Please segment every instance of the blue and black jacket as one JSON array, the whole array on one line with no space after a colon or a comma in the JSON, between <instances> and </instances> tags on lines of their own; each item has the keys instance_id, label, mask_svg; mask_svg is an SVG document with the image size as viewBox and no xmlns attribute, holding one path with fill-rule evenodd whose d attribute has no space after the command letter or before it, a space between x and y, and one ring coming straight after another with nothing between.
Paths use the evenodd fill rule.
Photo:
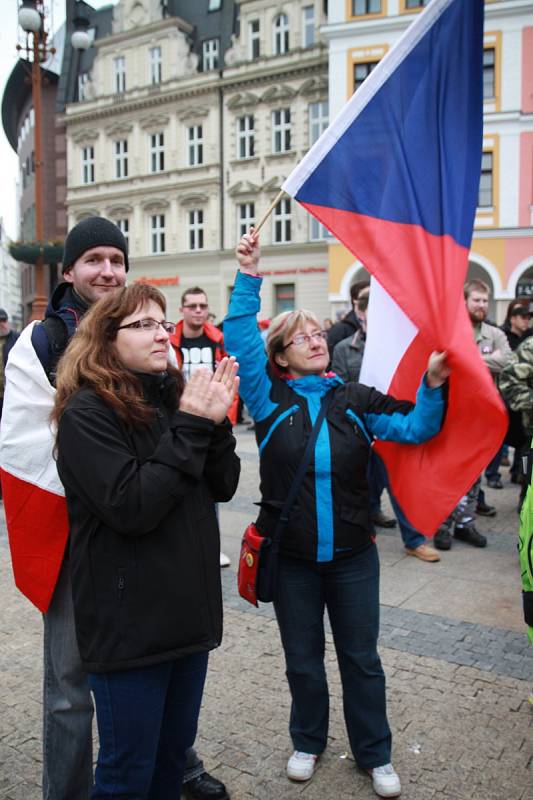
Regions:
<instances>
[{"instance_id":1,"label":"blue and black jacket","mask_svg":"<svg viewBox=\"0 0 533 800\"><path fill-rule=\"evenodd\" d=\"M314 453L281 543L281 551L287 556L326 562L352 554L368 545L373 535L368 498L367 467L372 438L417 444L434 436L441 428L445 405L442 389L429 389L424 379L418 391L416 404L398 400L358 383L344 383L337 375L324 377L312 375L297 379L285 379L276 376L270 368L256 321L256 315L260 308L259 293L262 279L238 272L224 328L226 351L237 357L240 367L240 393L255 422L256 436L260 454L261 510L256 524L263 534L272 535L282 506L302 457L323 396L328 392L335 392L326 419L319 433Z\"/></svg>"}]
</instances>

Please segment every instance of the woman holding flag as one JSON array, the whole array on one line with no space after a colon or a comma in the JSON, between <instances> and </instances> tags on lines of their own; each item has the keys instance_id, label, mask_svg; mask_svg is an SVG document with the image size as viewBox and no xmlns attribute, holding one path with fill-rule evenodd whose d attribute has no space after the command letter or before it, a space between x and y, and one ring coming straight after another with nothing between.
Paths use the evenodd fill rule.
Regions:
<instances>
[{"instance_id":1,"label":"woman holding flag","mask_svg":"<svg viewBox=\"0 0 533 800\"><path fill-rule=\"evenodd\" d=\"M414 404L397 400L358 383L345 383L334 374L326 372L329 358L325 334L313 313L303 310L284 312L271 321L266 354L255 320L260 307L259 247L258 234L252 231L242 237L236 251L239 268L224 328L227 350L239 359L242 396L254 420L260 455L261 508L256 525L262 534L271 536L324 398L329 394L329 406L317 438L313 455L281 542L278 582L274 605L284 651L292 704L289 728L294 748L286 769L289 779L303 781L312 777L317 759L327 746L329 700L324 661L324 608L328 609L343 686L344 714L351 748L357 765L371 775L375 792L382 797L398 797L401 783L391 763L391 734L386 715L385 678L377 650L379 622L379 561L371 522L366 473L371 442L373 437L416 445L436 435L442 426L445 402L441 387L450 373L444 353L432 353Z\"/></svg>"}]
</instances>

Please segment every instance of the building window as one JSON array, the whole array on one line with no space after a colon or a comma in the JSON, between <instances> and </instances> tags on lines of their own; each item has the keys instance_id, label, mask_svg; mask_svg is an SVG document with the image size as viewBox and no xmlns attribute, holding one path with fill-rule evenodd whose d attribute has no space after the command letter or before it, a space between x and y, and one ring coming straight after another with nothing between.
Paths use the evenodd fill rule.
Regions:
<instances>
[{"instance_id":1,"label":"building window","mask_svg":"<svg viewBox=\"0 0 533 800\"><path fill-rule=\"evenodd\" d=\"M83 184L91 184L95 182L95 173L94 150L94 146L87 146L82 148L82 180Z\"/></svg>"},{"instance_id":2,"label":"building window","mask_svg":"<svg viewBox=\"0 0 533 800\"><path fill-rule=\"evenodd\" d=\"M126 91L126 80L125 57L121 56L114 59L115 92L118 93L122 93Z\"/></svg>"},{"instance_id":3,"label":"building window","mask_svg":"<svg viewBox=\"0 0 533 800\"><path fill-rule=\"evenodd\" d=\"M254 202L247 202L238 204L237 209L237 239L240 239L244 234L248 233L250 228L255 225L255 206Z\"/></svg>"},{"instance_id":4,"label":"building window","mask_svg":"<svg viewBox=\"0 0 533 800\"><path fill-rule=\"evenodd\" d=\"M493 156L492 152L483 152L482 157L481 172L478 199L478 207L485 208L493 206Z\"/></svg>"},{"instance_id":5,"label":"building window","mask_svg":"<svg viewBox=\"0 0 533 800\"><path fill-rule=\"evenodd\" d=\"M202 250L204 246L204 217L203 210L199 209L196 209L188 212L189 249L192 250Z\"/></svg>"},{"instance_id":6,"label":"building window","mask_svg":"<svg viewBox=\"0 0 533 800\"><path fill-rule=\"evenodd\" d=\"M222 0L209 0L208 5L208 11L216 11L221 9L222 4Z\"/></svg>"},{"instance_id":7,"label":"building window","mask_svg":"<svg viewBox=\"0 0 533 800\"><path fill-rule=\"evenodd\" d=\"M352 16L358 16L381 13L381 0L352 0Z\"/></svg>"},{"instance_id":8,"label":"building window","mask_svg":"<svg viewBox=\"0 0 533 800\"><path fill-rule=\"evenodd\" d=\"M151 48L149 52L150 62L150 80L152 85L160 84L162 80L162 54L161 47L157 46Z\"/></svg>"},{"instance_id":9,"label":"building window","mask_svg":"<svg viewBox=\"0 0 533 800\"><path fill-rule=\"evenodd\" d=\"M315 10L313 5L308 6L304 6L302 10L302 46L305 48L312 46L316 41L315 20Z\"/></svg>"},{"instance_id":10,"label":"building window","mask_svg":"<svg viewBox=\"0 0 533 800\"><path fill-rule=\"evenodd\" d=\"M188 166L197 166L203 164L203 129L201 125L196 125L188 128L187 136L188 148Z\"/></svg>"},{"instance_id":11,"label":"building window","mask_svg":"<svg viewBox=\"0 0 533 800\"><path fill-rule=\"evenodd\" d=\"M280 14L275 19L273 24L274 54L279 55L287 53L289 50L289 23L288 16L284 14Z\"/></svg>"},{"instance_id":12,"label":"building window","mask_svg":"<svg viewBox=\"0 0 533 800\"><path fill-rule=\"evenodd\" d=\"M128 252L129 250L129 220L130 219L126 218L115 219L115 223L119 229L122 233L126 242Z\"/></svg>"},{"instance_id":13,"label":"building window","mask_svg":"<svg viewBox=\"0 0 533 800\"><path fill-rule=\"evenodd\" d=\"M249 56L252 61L260 57L260 24L259 20L252 20L249 24Z\"/></svg>"},{"instance_id":14,"label":"building window","mask_svg":"<svg viewBox=\"0 0 533 800\"><path fill-rule=\"evenodd\" d=\"M309 237L311 241L321 241L328 238L332 238L332 235L325 226L324 226L314 217L310 216L310 220Z\"/></svg>"},{"instance_id":15,"label":"building window","mask_svg":"<svg viewBox=\"0 0 533 800\"><path fill-rule=\"evenodd\" d=\"M406 1L405 5L406 9L416 9L424 7L430 1L428 0L406 0Z\"/></svg>"},{"instance_id":16,"label":"building window","mask_svg":"<svg viewBox=\"0 0 533 800\"><path fill-rule=\"evenodd\" d=\"M283 198L276 206L273 213L273 220L274 232L273 239L274 243L287 243L291 241L291 201L287 198Z\"/></svg>"},{"instance_id":17,"label":"building window","mask_svg":"<svg viewBox=\"0 0 533 800\"><path fill-rule=\"evenodd\" d=\"M155 255L165 253L165 214L156 214L151 216L151 253Z\"/></svg>"},{"instance_id":18,"label":"building window","mask_svg":"<svg viewBox=\"0 0 533 800\"><path fill-rule=\"evenodd\" d=\"M372 62L363 62L354 64L354 92L358 89L366 78L373 70L376 66L378 62L374 61Z\"/></svg>"},{"instance_id":19,"label":"building window","mask_svg":"<svg viewBox=\"0 0 533 800\"><path fill-rule=\"evenodd\" d=\"M78 75L78 101L82 102L88 99L87 96L87 91L89 80L89 73L82 73Z\"/></svg>"},{"instance_id":20,"label":"building window","mask_svg":"<svg viewBox=\"0 0 533 800\"><path fill-rule=\"evenodd\" d=\"M293 311L295 307L295 284L276 284L274 287L275 297L274 295L275 315L288 311Z\"/></svg>"},{"instance_id":21,"label":"building window","mask_svg":"<svg viewBox=\"0 0 533 800\"><path fill-rule=\"evenodd\" d=\"M120 179L128 176L128 141L125 139L114 141L115 179Z\"/></svg>"},{"instance_id":22,"label":"building window","mask_svg":"<svg viewBox=\"0 0 533 800\"><path fill-rule=\"evenodd\" d=\"M288 152L291 148L291 110L286 108L273 111L272 114L272 152L277 153Z\"/></svg>"},{"instance_id":23,"label":"building window","mask_svg":"<svg viewBox=\"0 0 533 800\"><path fill-rule=\"evenodd\" d=\"M152 173L164 171L164 134L161 132L150 135L150 170Z\"/></svg>"},{"instance_id":24,"label":"building window","mask_svg":"<svg viewBox=\"0 0 533 800\"><path fill-rule=\"evenodd\" d=\"M202 51L202 68L204 72L217 69L219 65L219 41L217 37L213 39L210 39L203 42Z\"/></svg>"},{"instance_id":25,"label":"building window","mask_svg":"<svg viewBox=\"0 0 533 800\"><path fill-rule=\"evenodd\" d=\"M309 146L313 145L318 139L328 126L329 122L328 105L328 101L323 101L309 104Z\"/></svg>"},{"instance_id":26,"label":"building window","mask_svg":"<svg viewBox=\"0 0 533 800\"><path fill-rule=\"evenodd\" d=\"M237 119L237 158L242 159L253 157L255 152L254 123L254 115L247 115Z\"/></svg>"},{"instance_id":27,"label":"building window","mask_svg":"<svg viewBox=\"0 0 533 800\"><path fill-rule=\"evenodd\" d=\"M483 99L493 99L495 96L495 48L485 48L483 52Z\"/></svg>"}]
</instances>

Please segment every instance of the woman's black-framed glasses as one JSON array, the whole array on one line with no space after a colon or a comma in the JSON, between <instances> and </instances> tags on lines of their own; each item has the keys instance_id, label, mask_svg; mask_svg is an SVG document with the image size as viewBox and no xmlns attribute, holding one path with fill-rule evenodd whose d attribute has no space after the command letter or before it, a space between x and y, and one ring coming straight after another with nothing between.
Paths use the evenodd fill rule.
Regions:
<instances>
[{"instance_id":1,"label":"woman's black-framed glasses","mask_svg":"<svg viewBox=\"0 0 533 800\"><path fill-rule=\"evenodd\" d=\"M310 334L298 334L294 336L292 340L283 346L282 351L292 345L296 347L302 347L308 345L311 340L319 341L320 339L325 340L327 339L327 331L323 330L319 330Z\"/></svg>"},{"instance_id":2,"label":"woman's black-framed glasses","mask_svg":"<svg viewBox=\"0 0 533 800\"><path fill-rule=\"evenodd\" d=\"M165 320L159 321L152 318L145 318L117 327L116 331L123 329L139 329L147 331L154 331L161 326L166 333L170 335L174 334L176 329L176 324Z\"/></svg>"}]
</instances>

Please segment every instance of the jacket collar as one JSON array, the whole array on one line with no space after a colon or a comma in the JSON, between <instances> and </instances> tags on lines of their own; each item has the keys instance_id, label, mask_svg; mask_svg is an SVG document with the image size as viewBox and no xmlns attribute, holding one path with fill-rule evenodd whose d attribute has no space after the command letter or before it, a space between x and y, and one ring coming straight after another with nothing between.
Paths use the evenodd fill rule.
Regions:
<instances>
[{"instance_id":1,"label":"jacket collar","mask_svg":"<svg viewBox=\"0 0 533 800\"><path fill-rule=\"evenodd\" d=\"M223 340L223 333L216 327L206 322L203 327L202 333L217 344L221 344ZM176 325L176 331L171 337L170 341L174 346L179 347L183 337L183 320L180 320Z\"/></svg>"},{"instance_id":2,"label":"jacket collar","mask_svg":"<svg viewBox=\"0 0 533 800\"><path fill-rule=\"evenodd\" d=\"M313 375L309 375L299 378L295 378L287 376L286 380L287 384L298 394L304 397L317 394L322 397L329 391L337 386L342 385L343 381L334 373L330 372L323 376Z\"/></svg>"}]
</instances>

